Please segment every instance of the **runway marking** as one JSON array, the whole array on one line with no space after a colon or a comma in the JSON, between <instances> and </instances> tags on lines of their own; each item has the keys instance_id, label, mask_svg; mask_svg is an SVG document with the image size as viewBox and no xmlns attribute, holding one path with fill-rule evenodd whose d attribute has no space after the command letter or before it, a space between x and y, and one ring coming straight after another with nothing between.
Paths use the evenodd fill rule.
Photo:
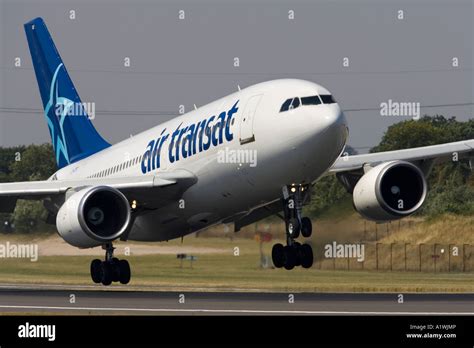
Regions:
<instances>
[{"instance_id":1,"label":"runway marking","mask_svg":"<svg viewBox=\"0 0 474 348\"><path fill-rule=\"evenodd\" d=\"M32 306L10 305L0 305L0 308L11 309L36 309L59 310L75 310L98 311L107 311L152 312L166 312L189 313L220 313L253 314L319 314L352 315L474 315L474 312L380 312L348 311L326 311L278 310L270 310L222 309L181 309L171 308L167 309L163 308L137 308L107 307L103 308L93 307L77 307L55 306Z\"/></svg>"}]
</instances>

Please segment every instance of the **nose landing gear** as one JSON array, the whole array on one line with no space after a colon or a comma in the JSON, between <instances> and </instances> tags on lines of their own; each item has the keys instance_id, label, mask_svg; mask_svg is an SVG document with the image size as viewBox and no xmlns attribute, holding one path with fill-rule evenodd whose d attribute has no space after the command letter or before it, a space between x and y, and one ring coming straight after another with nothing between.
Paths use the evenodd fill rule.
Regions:
<instances>
[{"instance_id":1,"label":"nose landing gear","mask_svg":"<svg viewBox=\"0 0 474 348\"><path fill-rule=\"evenodd\" d=\"M296 266L301 266L304 268L310 268L313 263L313 252L311 246L307 244L301 244L295 240L300 234L306 238L310 237L312 233L312 224L310 218L301 216L303 204L310 198L309 186L302 184L298 185L285 186L283 189L283 197L282 197L284 216L282 218L284 219L286 228L286 239L287 241L285 246L279 243L274 245L272 249L272 259L275 267L279 268L283 267L288 270L292 269Z\"/></svg>"},{"instance_id":2,"label":"nose landing gear","mask_svg":"<svg viewBox=\"0 0 474 348\"><path fill-rule=\"evenodd\" d=\"M106 243L103 247L106 251L105 258L105 262L98 259L94 259L91 263L90 270L91 277L94 283L101 283L106 286L110 285L113 282L119 282L122 284L128 284L130 280L131 276L131 272L129 264L127 260L120 260L113 256L114 249L112 243Z\"/></svg>"}]
</instances>

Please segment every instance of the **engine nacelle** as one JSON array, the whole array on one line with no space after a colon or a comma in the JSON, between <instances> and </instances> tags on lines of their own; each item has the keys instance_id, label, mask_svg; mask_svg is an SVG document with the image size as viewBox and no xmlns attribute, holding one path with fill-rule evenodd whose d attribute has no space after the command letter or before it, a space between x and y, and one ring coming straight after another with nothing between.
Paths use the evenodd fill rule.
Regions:
<instances>
[{"instance_id":1,"label":"engine nacelle","mask_svg":"<svg viewBox=\"0 0 474 348\"><path fill-rule=\"evenodd\" d=\"M391 161L379 165L373 168L363 175L356 185L353 191L353 201L355 209L363 216L369 220L380 221L386 221L398 219L405 217L413 213L420 208L426 198L427 190L427 184L423 173L418 167L411 163L403 161Z\"/></svg>"},{"instance_id":2,"label":"engine nacelle","mask_svg":"<svg viewBox=\"0 0 474 348\"><path fill-rule=\"evenodd\" d=\"M113 188L106 186L96 186L83 189L73 194L60 208L56 220L56 224L59 235L68 243L79 248L88 248L98 246L114 240L118 238L129 228L131 221L131 212L129 203L125 196L119 191Z\"/></svg>"}]
</instances>

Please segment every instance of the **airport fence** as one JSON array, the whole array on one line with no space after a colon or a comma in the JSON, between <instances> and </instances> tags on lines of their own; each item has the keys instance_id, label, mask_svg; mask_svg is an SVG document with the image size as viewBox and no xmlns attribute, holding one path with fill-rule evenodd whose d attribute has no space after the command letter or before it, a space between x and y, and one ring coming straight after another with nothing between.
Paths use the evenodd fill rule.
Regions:
<instances>
[{"instance_id":1,"label":"airport fence","mask_svg":"<svg viewBox=\"0 0 474 348\"><path fill-rule=\"evenodd\" d=\"M418 244L402 243L379 243L364 243L358 244L359 248L363 245L363 257L351 253L347 253L348 247L346 250L346 255L342 256L330 257L325 256L328 250L327 245L313 245L313 251L315 258L313 267L326 270L363 270L386 271L435 272L472 272L474 269L474 246L470 244L463 244L459 245L453 244L446 245L442 244L426 244L422 243ZM344 248L345 244L340 244L341 248Z\"/></svg>"},{"instance_id":2,"label":"airport fence","mask_svg":"<svg viewBox=\"0 0 474 348\"><path fill-rule=\"evenodd\" d=\"M313 268L325 270L348 270L352 271L363 270L386 271L429 272L439 273L444 272L474 272L474 245L461 242L448 244L444 243L411 243L398 241L394 242L387 241L393 234L417 228L422 220L417 217L380 224L367 221L358 222L351 226L344 226L333 234L322 235L317 229L312 238L303 241L312 245L314 257ZM279 221L275 223L258 223L247 227L238 233L238 238L254 238L259 244L261 263L262 268L271 267L271 247L276 240L281 238L285 232L284 224ZM346 255L342 257L326 257L326 248L332 244L333 240L337 240L339 245L364 247L363 261L356 255ZM220 236L225 235L232 240L236 234L230 229L217 228L202 235L207 236ZM347 229L351 232L341 234L340 230ZM264 242L268 247L263 248ZM317 222L312 225L318 226Z\"/></svg>"}]
</instances>

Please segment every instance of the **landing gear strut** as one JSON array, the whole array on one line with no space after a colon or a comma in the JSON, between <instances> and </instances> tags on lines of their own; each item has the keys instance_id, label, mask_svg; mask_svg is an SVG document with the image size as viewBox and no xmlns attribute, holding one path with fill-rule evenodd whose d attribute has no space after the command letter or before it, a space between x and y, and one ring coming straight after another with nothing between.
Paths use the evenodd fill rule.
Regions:
<instances>
[{"instance_id":1,"label":"landing gear strut","mask_svg":"<svg viewBox=\"0 0 474 348\"><path fill-rule=\"evenodd\" d=\"M90 270L91 277L94 283L101 283L106 286L110 285L113 282L120 282L121 284L125 284L129 283L131 277L131 273L129 264L127 260L120 260L113 256L114 250L112 243L108 243L102 246L105 251L105 262L98 259L94 259L91 263Z\"/></svg>"},{"instance_id":2,"label":"landing gear strut","mask_svg":"<svg viewBox=\"0 0 474 348\"><path fill-rule=\"evenodd\" d=\"M283 195L282 199L284 215L283 217L286 227L286 239L287 241L285 246L279 243L274 245L272 251L272 259L275 267L279 268L283 267L288 270L292 269L296 266L301 266L304 268L310 268L313 263L313 252L311 246L307 244L301 244L295 240L300 234L306 238L310 237L312 233L312 227L311 220L307 217L301 217L303 204L309 197L309 185L292 185L283 187Z\"/></svg>"}]
</instances>

